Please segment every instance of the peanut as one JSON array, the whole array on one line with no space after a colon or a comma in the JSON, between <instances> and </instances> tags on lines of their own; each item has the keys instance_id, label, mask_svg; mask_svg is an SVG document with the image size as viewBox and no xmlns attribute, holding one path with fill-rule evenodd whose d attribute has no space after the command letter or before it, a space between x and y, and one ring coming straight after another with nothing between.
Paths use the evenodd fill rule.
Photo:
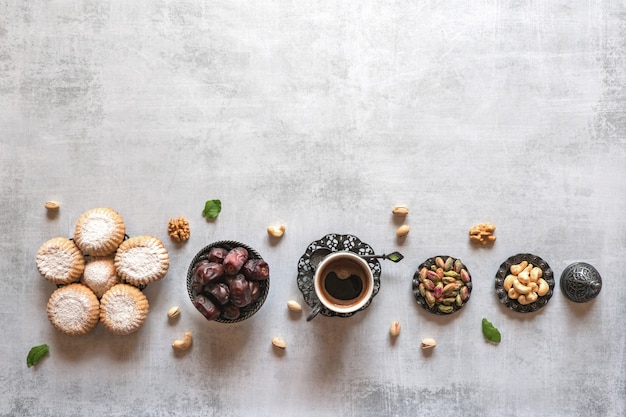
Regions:
<instances>
[{"instance_id":1,"label":"peanut","mask_svg":"<svg viewBox=\"0 0 626 417\"><path fill-rule=\"evenodd\" d=\"M277 348L280 349L284 349L286 348L286 344L284 340L282 338L278 337L274 337L273 339L272 337L272 345Z\"/></svg>"},{"instance_id":2,"label":"peanut","mask_svg":"<svg viewBox=\"0 0 626 417\"><path fill-rule=\"evenodd\" d=\"M392 337L396 337L400 334L401 328L400 322L398 321L393 321L390 326L389 332Z\"/></svg>"},{"instance_id":3,"label":"peanut","mask_svg":"<svg viewBox=\"0 0 626 417\"><path fill-rule=\"evenodd\" d=\"M403 237L407 236L410 230L410 226L405 224L401 226L397 229L396 234L399 237Z\"/></svg>"},{"instance_id":4,"label":"peanut","mask_svg":"<svg viewBox=\"0 0 626 417\"><path fill-rule=\"evenodd\" d=\"M283 224L279 225L272 225L268 226L267 231L270 236L277 238L281 237L285 234L286 226Z\"/></svg>"},{"instance_id":5,"label":"peanut","mask_svg":"<svg viewBox=\"0 0 626 417\"><path fill-rule=\"evenodd\" d=\"M176 340L172 343L172 347L177 350L185 350L189 348L191 346L192 342L192 335L191 333L187 331L184 335L182 339Z\"/></svg>"}]
</instances>

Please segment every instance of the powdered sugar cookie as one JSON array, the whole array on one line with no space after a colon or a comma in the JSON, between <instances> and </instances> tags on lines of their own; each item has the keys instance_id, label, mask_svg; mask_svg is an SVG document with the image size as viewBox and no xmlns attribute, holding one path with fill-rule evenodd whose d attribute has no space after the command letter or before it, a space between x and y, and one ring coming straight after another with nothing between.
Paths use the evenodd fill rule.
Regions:
<instances>
[{"instance_id":1,"label":"powdered sugar cookie","mask_svg":"<svg viewBox=\"0 0 626 417\"><path fill-rule=\"evenodd\" d=\"M85 265L85 261L83 255L75 243L69 239L64 237L56 237L45 242L40 248L36 256L36 261L37 267L41 275L47 280L55 284L68 284L77 281L83 272Z\"/></svg>"},{"instance_id":2,"label":"powdered sugar cookie","mask_svg":"<svg viewBox=\"0 0 626 417\"><path fill-rule=\"evenodd\" d=\"M162 279L167 274L169 267L169 255L163 244L158 238L150 236L136 236L128 239L121 244L116 253L115 258L115 266L118 274L123 281L133 285L142 287Z\"/></svg>"},{"instance_id":3,"label":"powdered sugar cookie","mask_svg":"<svg viewBox=\"0 0 626 417\"><path fill-rule=\"evenodd\" d=\"M74 239L78 247L86 254L94 256L103 256L111 254L115 251L124 239L125 231L125 224L121 215L110 208L103 207L89 210L81 215L78 220L75 228Z\"/></svg>"},{"instance_id":4,"label":"powdered sugar cookie","mask_svg":"<svg viewBox=\"0 0 626 417\"><path fill-rule=\"evenodd\" d=\"M107 329L113 333L121 335L126 335L134 332L143 326L149 311L149 304L146 296L137 288L131 285L125 284L117 284L107 291L103 296L101 300L100 317L101 322Z\"/></svg>"},{"instance_id":5,"label":"powdered sugar cookie","mask_svg":"<svg viewBox=\"0 0 626 417\"><path fill-rule=\"evenodd\" d=\"M86 285L95 293L98 298L101 298L106 291L116 284L120 283L120 279L117 275L114 263L114 255L103 257L88 257L86 261L82 277L81 276L80 282Z\"/></svg>"},{"instance_id":6,"label":"powdered sugar cookie","mask_svg":"<svg viewBox=\"0 0 626 417\"><path fill-rule=\"evenodd\" d=\"M58 330L69 335L81 335L86 333L93 329L97 324L99 320L99 302L96 296L86 285L75 283L58 288L51 296L47 305L47 315L52 325Z\"/></svg>"}]
</instances>

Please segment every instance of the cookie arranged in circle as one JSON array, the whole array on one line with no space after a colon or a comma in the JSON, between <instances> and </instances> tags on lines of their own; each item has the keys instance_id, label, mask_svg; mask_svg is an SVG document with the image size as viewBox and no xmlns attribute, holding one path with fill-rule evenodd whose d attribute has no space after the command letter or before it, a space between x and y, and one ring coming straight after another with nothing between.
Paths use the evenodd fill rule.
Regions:
<instances>
[{"instance_id":1,"label":"cookie arranged in circle","mask_svg":"<svg viewBox=\"0 0 626 417\"><path fill-rule=\"evenodd\" d=\"M124 240L125 232L125 224L121 215L110 208L102 207L89 210L81 215L76 224L74 235L74 239L78 247L86 254L93 256L105 256L113 253Z\"/></svg>"},{"instance_id":2,"label":"cookie arranged in circle","mask_svg":"<svg viewBox=\"0 0 626 417\"><path fill-rule=\"evenodd\" d=\"M67 284L78 281L85 267L85 260L81 251L73 241L64 237L56 237L47 241L40 247L36 256L36 265L41 275L47 280L55 284Z\"/></svg>"},{"instance_id":3,"label":"cookie arranged in circle","mask_svg":"<svg viewBox=\"0 0 626 417\"><path fill-rule=\"evenodd\" d=\"M87 286L95 293L98 298L101 298L108 289L121 282L116 272L113 255L103 257L88 257L86 261L82 277L81 276L80 282Z\"/></svg>"},{"instance_id":4,"label":"cookie arranged in circle","mask_svg":"<svg viewBox=\"0 0 626 417\"><path fill-rule=\"evenodd\" d=\"M137 286L142 287L162 279L168 272L170 262L168 253L162 242L158 238L150 236L137 236L128 239L121 244L116 253L115 258L115 266L118 274L122 281Z\"/></svg>"},{"instance_id":5,"label":"cookie arranged in circle","mask_svg":"<svg viewBox=\"0 0 626 417\"><path fill-rule=\"evenodd\" d=\"M125 284L117 284L107 291L101 299L100 312L100 319L103 325L111 332L120 335L127 335L140 329L145 322L149 311L149 303L147 297L137 288L131 285Z\"/></svg>"},{"instance_id":6,"label":"cookie arranged in circle","mask_svg":"<svg viewBox=\"0 0 626 417\"><path fill-rule=\"evenodd\" d=\"M58 330L64 333L72 336L85 334L94 328L98 324L100 312L98 299L91 289L82 284L75 283L58 288L50 297L47 306L47 315L52 325Z\"/></svg>"}]
</instances>

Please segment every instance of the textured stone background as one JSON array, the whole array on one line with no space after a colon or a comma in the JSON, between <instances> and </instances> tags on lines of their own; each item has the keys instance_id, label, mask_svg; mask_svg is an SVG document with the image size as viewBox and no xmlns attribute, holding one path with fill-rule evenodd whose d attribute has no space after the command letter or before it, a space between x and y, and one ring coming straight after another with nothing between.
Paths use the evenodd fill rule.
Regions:
<instances>
[{"instance_id":1,"label":"textured stone background","mask_svg":"<svg viewBox=\"0 0 626 417\"><path fill-rule=\"evenodd\" d=\"M623 416L626 412L626 287L623 270L626 242L626 7L623 1L257 1L8 1L0 1L0 239L1 416L242 416L514 416ZM102 326L84 337L69 338L56 332L46 318L45 305L54 288L38 275L33 257L41 244L55 235L71 236L78 215L95 206L112 206L124 216L129 235L151 234L162 238L173 261L166 279L146 289L152 313L141 331L126 337L110 336ZM331 232L355 234L380 252L400 250L407 258L399 264L383 263L382 289L368 309L349 319L320 317L309 323L287 312L286 301L303 299L296 286L297 262L309 243ZM256 248L272 265L272 285L265 307L250 320L230 327L205 321L187 299L184 279L190 259L207 243L224 239L240 240ZM550 263L557 277L573 261L588 261L603 274L604 288L596 301L581 305L567 301L558 289L547 307L532 316L508 312L495 297L492 279L501 261L520 251L535 253ZM411 298L411 276L421 261L439 253L463 258L474 276L474 290L467 308L448 318L428 316ZM471 247L466 236L470 225L487 220L498 225L496 246L488 249ZM192 237L185 245L175 245L166 234L167 220L181 214L191 219ZM396 239L392 205L409 204L411 233L402 241ZM48 342L52 352L35 368L26 368L25 359L31 345ZM485 343L480 328L481 317L488 317L504 334L500 346ZM169 344L189 328L195 341L189 353L175 356ZM210 223L200 216L205 199L221 198L224 211ZM289 230L280 242L270 242L264 228L273 222L284 222ZM418 348L422 337L435 337L440 345L428 356ZM391 320L400 320L404 330L394 344L386 333ZM183 307L180 322L168 324L165 311L174 304ZM42 204L51 198L62 203L58 216L48 216ZM287 340L287 351L277 355L269 341L278 334Z\"/></svg>"}]
</instances>

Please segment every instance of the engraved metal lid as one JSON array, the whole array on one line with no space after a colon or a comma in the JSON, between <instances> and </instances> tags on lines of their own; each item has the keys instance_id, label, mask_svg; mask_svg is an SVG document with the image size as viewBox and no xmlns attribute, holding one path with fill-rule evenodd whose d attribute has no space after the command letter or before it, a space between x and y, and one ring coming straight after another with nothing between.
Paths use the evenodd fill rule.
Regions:
<instances>
[{"instance_id":1,"label":"engraved metal lid","mask_svg":"<svg viewBox=\"0 0 626 417\"><path fill-rule=\"evenodd\" d=\"M564 295L571 300L575 302L581 303L590 301L598 295L602 286L602 280L598 271L590 264L583 262L576 262L565 268L560 277L560 287Z\"/></svg>"}]
</instances>

